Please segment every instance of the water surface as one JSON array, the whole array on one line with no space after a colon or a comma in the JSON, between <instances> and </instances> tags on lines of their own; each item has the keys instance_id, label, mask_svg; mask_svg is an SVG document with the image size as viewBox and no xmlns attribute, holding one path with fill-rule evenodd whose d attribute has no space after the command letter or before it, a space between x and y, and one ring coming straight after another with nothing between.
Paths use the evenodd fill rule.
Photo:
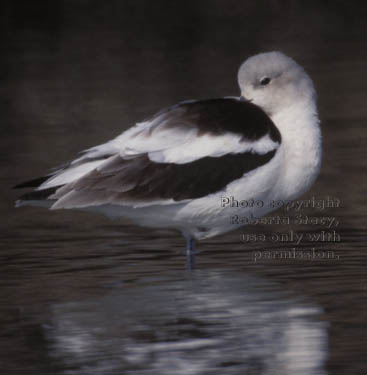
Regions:
<instances>
[{"instance_id":1,"label":"water surface","mask_svg":"<svg viewBox=\"0 0 367 375\"><path fill-rule=\"evenodd\" d=\"M367 112L364 78L367 61L365 9L339 2L331 8L315 2L293 2L285 7L276 1L223 7L221 2L189 2L174 7L162 2L146 3L128 1L104 3L59 1L56 8L19 6L10 1L3 12L5 76L0 87L2 112L0 165L2 188L0 234L0 364L5 374L326 374L365 374L366 322L366 124ZM241 61L253 53L272 49L282 50L300 62L313 78L318 92L324 155L321 173L313 188L301 199L334 197L341 200L341 208L324 210L304 209L301 214L318 217L333 216L340 222L336 230L341 237L341 242L301 242L297 248L307 251L333 251L339 259L254 259L256 252L290 250L295 246L290 242L242 243L240 234L251 232L269 236L274 233L313 233L323 230L322 226L256 225L201 243L195 271L187 272L183 253L184 241L177 232L139 228L123 221L111 221L99 216L82 212L52 212L39 208L13 208L18 193L9 189L12 185L41 174L75 156L78 151L110 139L134 123L179 100L238 94L236 72Z\"/></svg>"}]
</instances>

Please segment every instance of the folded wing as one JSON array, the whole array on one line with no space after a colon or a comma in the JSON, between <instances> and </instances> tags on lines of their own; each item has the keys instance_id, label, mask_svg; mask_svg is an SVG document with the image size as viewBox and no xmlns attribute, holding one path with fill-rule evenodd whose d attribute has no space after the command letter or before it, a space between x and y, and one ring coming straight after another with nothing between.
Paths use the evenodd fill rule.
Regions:
<instances>
[{"instance_id":1,"label":"folded wing","mask_svg":"<svg viewBox=\"0 0 367 375\"><path fill-rule=\"evenodd\" d=\"M184 102L163 111L144 122L138 124L110 142L90 149L82 157L71 163L69 167L51 177L40 186L39 191L56 187L55 192L46 197L55 201L53 208L77 208L107 204L134 206L162 203L166 204L199 198L220 191L233 181L269 162L274 156L281 141L279 132L267 115L258 107L250 103L230 98ZM73 179L72 174L77 175L76 170L80 171L84 168L85 173Z\"/></svg>"}]
</instances>

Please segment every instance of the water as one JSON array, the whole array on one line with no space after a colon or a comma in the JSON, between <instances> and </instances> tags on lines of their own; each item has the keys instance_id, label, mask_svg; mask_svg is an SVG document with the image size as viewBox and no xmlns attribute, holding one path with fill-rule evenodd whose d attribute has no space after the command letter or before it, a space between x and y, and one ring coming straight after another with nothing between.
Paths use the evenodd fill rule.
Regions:
<instances>
[{"instance_id":1,"label":"water","mask_svg":"<svg viewBox=\"0 0 367 375\"><path fill-rule=\"evenodd\" d=\"M209 7L206 1L172 7L129 1L93 6L87 2L60 1L49 15L47 7L19 8L10 2L4 9L4 60L8 69L0 87L2 112L0 165L2 188L0 234L0 365L5 374L313 374L365 374L366 322L366 160L366 96L363 78L367 61L365 9L337 3L332 9L319 5L304 5L295 1L279 17L278 2L234 6L225 9L217 2ZM268 49L279 49L296 58L310 73L317 87L322 124L324 156L321 174L314 186L302 199L331 197L340 199L341 207L324 211L307 208L301 210L302 215L335 217L340 223L336 230L342 241L312 243L303 239L297 246L290 242L241 242L241 233L272 234L293 231L306 235L326 229L320 225L271 225L253 226L200 243L194 271L185 270L184 239L174 231L145 229L83 212L52 212L39 208L14 209L13 204L19 192L9 190L12 185L38 175L74 156L80 150L108 140L133 123L178 100L237 94L236 71L242 59L251 54ZM267 259L261 251L292 251L293 247L306 252L331 251L338 257L319 259ZM243 16L257 21L243 25Z\"/></svg>"},{"instance_id":2,"label":"water","mask_svg":"<svg viewBox=\"0 0 367 375\"><path fill-rule=\"evenodd\" d=\"M327 341L326 323L312 320L313 316L321 312L317 306L298 301L282 292L274 285L259 278L248 277L242 274L228 274L211 270L184 274L176 272L159 277L142 278L136 287L132 287L85 303L71 303L52 306L50 323L44 328L50 351L50 356L69 373L90 373L92 367L95 374L116 373L123 370L127 373L156 374L186 374L209 373L217 369L224 373L242 372L260 370L267 375L275 372L311 374L320 369L324 360ZM299 334L303 337L301 344L297 343ZM108 352L108 357L99 355ZM307 360L313 358L312 363Z\"/></svg>"}]
</instances>

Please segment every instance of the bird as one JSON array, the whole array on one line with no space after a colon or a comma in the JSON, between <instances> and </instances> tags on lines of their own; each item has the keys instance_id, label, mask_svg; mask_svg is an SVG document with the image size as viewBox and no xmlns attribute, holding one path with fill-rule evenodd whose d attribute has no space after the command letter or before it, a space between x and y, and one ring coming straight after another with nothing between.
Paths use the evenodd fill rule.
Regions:
<instances>
[{"instance_id":1,"label":"bird","mask_svg":"<svg viewBox=\"0 0 367 375\"><path fill-rule=\"evenodd\" d=\"M108 142L82 151L78 158L50 172L44 176L19 184L14 188L34 188L22 195L16 203L17 207L28 205L48 207L52 210L67 209L83 210L101 213L112 219L125 218L140 226L151 228L167 228L177 230L186 238L186 254L189 264L193 263L196 241L211 238L241 227L243 223L231 222L230 218L237 213L242 217L263 216L278 208L272 202L294 200L310 188L319 174L322 156L322 139L316 101L316 92L311 78L296 61L279 51L258 53L246 59L241 65L238 72L239 96L226 96L215 98L182 101L157 113L133 126Z\"/></svg>"}]
</instances>

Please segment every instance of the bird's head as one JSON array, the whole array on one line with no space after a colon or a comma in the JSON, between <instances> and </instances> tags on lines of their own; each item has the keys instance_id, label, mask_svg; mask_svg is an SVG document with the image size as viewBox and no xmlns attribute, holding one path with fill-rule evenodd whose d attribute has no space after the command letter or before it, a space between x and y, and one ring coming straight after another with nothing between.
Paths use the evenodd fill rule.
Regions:
<instances>
[{"instance_id":1,"label":"bird's head","mask_svg":"<svg viewBox=\"0 0 367 375\"><path fill-rule=\"evenodd\" d=\"M262 108L267 114L271 116L298 103L312 104L315 100L315 92L313 84L310 78L301 66L292 59L280 52L269 52L256 55L249 58L241 65L238 75L238 80L241 91L241 96Z\"/></svg>"}]
</instances>

